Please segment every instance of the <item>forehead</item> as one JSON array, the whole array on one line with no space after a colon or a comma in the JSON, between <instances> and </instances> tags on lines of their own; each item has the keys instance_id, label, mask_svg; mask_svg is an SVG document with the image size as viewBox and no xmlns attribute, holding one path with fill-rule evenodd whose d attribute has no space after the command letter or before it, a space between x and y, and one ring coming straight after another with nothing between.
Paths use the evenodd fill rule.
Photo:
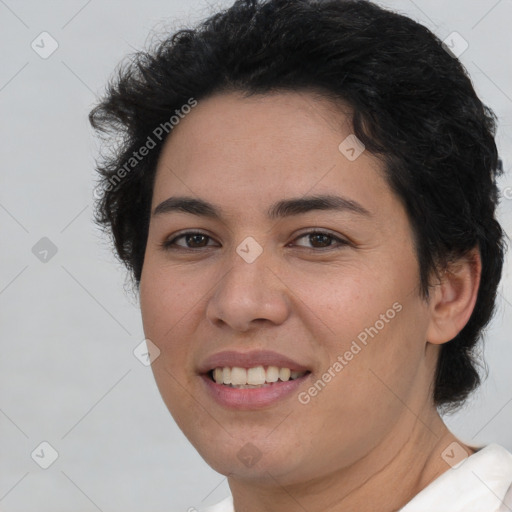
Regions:
<instances>
[{"instance_id":1,"label":"forehead","mask_svg":"<svg viewBox=\"0 0 512 512\"><path fill-rule=\"evenodd\" d=\"M285 197L300 197L309 194L342 194L365 206L367 210L377 210L375 202L392 201L391 192L384 178L382 163L367 151L362 151L357 158L348 158L342 150L352 141L350 110L312 93L281 92L267 95L244 96L240 93L223 93L204 99L174 127L164 146L158 163L153 198L153 207L171 195L197 196L215 203L221 202L228 209L243 206L247 210L263 209ZM362 147L355 147L355 151L360 152Z\"/></svg>"},{"instance_id":2,"label":"forehead","mask_svg":"<svg viewBox=\"0 0 512 512\"><path fill-rule=\"evenodd\" d=\"M167 139L165 147L186 144L187 150L204 148L220 153L225 145L219 146L220 139L225 143L230 141L239 143L249 142L252 147L262 149L272 142L273 147L280 146L289 151L293 150L294 146L306 143L309 148L318 144L328 130L338 138L343 134L351 134L351 109L342 102L335 103L314 92L300 92L282 91L272 93L247 96L240 92L218 93L199 101L197 106L188 114L182 117Z\"/></svg>"}]
</instances>

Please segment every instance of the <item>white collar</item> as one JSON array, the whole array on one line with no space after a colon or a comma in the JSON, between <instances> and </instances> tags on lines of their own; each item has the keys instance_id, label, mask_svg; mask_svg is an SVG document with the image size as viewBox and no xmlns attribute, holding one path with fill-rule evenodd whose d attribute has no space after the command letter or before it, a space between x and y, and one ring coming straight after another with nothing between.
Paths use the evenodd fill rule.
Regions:
<instances>
[{"instance_id":1,"label":"white collar","mask_svg":"<svg viewBox=\"0 0 512 512\"><path fill-rule=\"evenodd\" d=\"M398 511L401 512L512 512L512 454L498 444L493 443L481 448L461 463L447 470L416 495L411 501ZM232 495L218 503L203 510L203 512L234 512Z\"/></svg>"},{"instance_id":2,"label":"white collar","mask_svg":"<svg viewBox=\"0 0 512 512\"><path fill-rule=\"evenodd\" d=\"M512 454L498 444L492 443L480 449L462 462L442 474L421 491L406 505L398 512L464 512L499 512L512 511ZM502 503L509 490L506 505Z\"/></svg>"}]
</instances>

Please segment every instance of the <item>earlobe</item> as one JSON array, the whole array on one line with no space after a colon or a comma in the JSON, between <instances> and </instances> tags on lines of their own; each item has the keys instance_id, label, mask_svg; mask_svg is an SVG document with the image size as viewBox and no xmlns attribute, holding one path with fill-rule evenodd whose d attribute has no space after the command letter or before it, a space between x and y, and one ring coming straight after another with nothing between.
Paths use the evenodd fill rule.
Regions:
<instances>
[{"instance_id":1,"label":"earlobe","mask_svg":"<svg viewBox=\"0 0 512 512\"><path fill-rule=\"evenodd\" d=\"M478 248L474 248L468 254L449 264L442 274L440 282L432 287L429 305L430 319L427 332L427 339L430 343L441 344L452 340L466 325L473 311L476 302L481 276L481 258Z\"/></svg>"}]
</instances>

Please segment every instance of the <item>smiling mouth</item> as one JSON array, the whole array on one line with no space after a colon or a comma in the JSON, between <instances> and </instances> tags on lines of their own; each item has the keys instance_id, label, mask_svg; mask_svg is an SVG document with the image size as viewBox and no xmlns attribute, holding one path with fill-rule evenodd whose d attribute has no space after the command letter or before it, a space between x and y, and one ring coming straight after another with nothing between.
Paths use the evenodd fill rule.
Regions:
<instances>
[{"instance_id":1,"label":"smiling mouth","mask_svg":"<svg viewBox=\"0 0 512 512\"><path fill-rule=\"evenodd\" d=\"M288 368L273 366L258 366L252 368L230 367L218 367L211 370L206 374L208 378L217 384L232 388L247 389L268 387L277 384L301 378L311 373L310 371L293 371Z\"/></svg>"}]
</instances>

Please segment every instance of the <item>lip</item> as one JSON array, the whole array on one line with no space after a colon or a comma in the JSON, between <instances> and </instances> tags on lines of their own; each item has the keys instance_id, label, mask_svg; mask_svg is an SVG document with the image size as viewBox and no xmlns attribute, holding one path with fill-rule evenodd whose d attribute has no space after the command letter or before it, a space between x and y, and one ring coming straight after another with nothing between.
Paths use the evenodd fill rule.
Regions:
<instances>
[{"instance_id":1,"label":"lip","mask_svg":"<svg viewBox=\"0 0 512 512\"><path fill-rule=\"evenodd\" d=\"M197 370L199 374L205 374L217 367L234 367L249 368L257 366L265 366L263 367L274 366L288 368L293 371L311 371L311 369L293 360L288 357L273 351L265 350L256 350L245 352L232 350L230 351L224 351L214 354L206 359L199 365Z\"/></svg>"},{"instance_id":2,"label":"lip","mask_svg":"<svg viewBox=\"0 0 512 512\"><path fill-rule=\"evenodd\" d=\"M207 374L200 375L209 395L220 405L231 409L240 410L252 410L264 408L280 401L297 391L297 390L312 374L308 373L303 376L296 379L283 382L277 382L261 388L232 388L222 384L218 384L209 378Z\"/></svg>"}]
</instances>

